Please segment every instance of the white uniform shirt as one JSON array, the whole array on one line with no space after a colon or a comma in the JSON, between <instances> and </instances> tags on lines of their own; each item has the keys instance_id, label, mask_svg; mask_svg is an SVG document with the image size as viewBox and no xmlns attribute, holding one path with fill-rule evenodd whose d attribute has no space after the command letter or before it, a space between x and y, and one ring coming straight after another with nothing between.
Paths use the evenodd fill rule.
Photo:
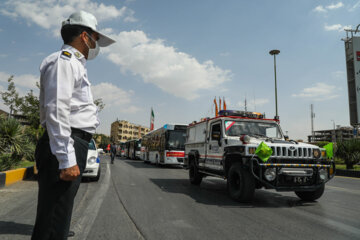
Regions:
<instances>
[{"instance_id":1,"label":"white uniform shirt","mask_svg":"<svg viewBox=\"0 0 360 240\"><path fill-rule=\"evenodd\" d=\"M40 79L40 122L47 130L49 136L51 152L56 156L59 163L59 169L69 168L77 164L73 145L74 141L71 137L71 127L80 129L91 133L95 133L95 129L100 124L97 116L97 108L94 102L90 87L91 85L87 77L87 71L85 67L86 61L85 57L76 49L68 45L64 45L61 51L56 52L45 58L40 67L41 78Z\"/></svg>"}]
</instances>

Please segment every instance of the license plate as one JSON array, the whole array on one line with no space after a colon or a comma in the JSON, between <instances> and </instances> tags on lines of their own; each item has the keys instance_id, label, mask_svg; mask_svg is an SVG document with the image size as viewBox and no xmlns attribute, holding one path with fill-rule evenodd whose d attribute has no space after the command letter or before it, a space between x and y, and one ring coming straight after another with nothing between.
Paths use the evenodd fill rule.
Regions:
<instances>
[{"instance_id":1,"label":"license plate","mask_svg":"<svg viewBox=\"0 0 360 240\"><path fill-rule=\"evenodd\" d=\"M303 183L307 183L309 180L309 178L307 177L294 177L294 183L303 184Z\"/></svg>"}]
</instances>

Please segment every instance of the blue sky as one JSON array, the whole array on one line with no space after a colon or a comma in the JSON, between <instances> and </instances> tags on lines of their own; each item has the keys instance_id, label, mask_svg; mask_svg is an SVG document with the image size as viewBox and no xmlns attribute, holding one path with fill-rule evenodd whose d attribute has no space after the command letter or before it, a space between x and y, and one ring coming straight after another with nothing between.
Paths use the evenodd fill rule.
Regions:
<instances>
[{"instance_id":1,"label":"blue sky","mask_svg":"<svg viewBox=\"0 0 360 240\"><path fill-rule=\"evenodd\" d=\"M102 98L106 105L100 116L102 123L97 132L110 134L110 124L117 119L123 119L146 126L150 125L150 108L154 107L156 128L166 123L189 123L200 118L214 116L213 103L214 96L225 97L229 109L244 110L244 99L247 98L248 109L264 113L271 119L275 114L273 57L268 54L271 49L278 49L282 52L277 56L278 106L282 129L293 139L305 139L311 130L310 119L310 104L314 104L315 114L315 130L333 128L333 120L336 125L349 126L349 116L344 47L341 38L345 37L344 28L354 28L359 24L360 1L272 0L243 1L189 0L140 0L106 1L84 0L78 1L64 0L60 1L50 0L4 0L0 4L0 91L7 87L6 79L12 74L21 93L26 93L30 88L35 89L35 82L39 80L39 66L43 58L60 48L63 43L59 34L61 22L77 9L92 12L98 19L99 27L115 38L118 42L107 48L102 48L100 56L87 63L88 72L95 98ZM1 101L0 108L7 109Z\"/></svg>"}]
</instances>

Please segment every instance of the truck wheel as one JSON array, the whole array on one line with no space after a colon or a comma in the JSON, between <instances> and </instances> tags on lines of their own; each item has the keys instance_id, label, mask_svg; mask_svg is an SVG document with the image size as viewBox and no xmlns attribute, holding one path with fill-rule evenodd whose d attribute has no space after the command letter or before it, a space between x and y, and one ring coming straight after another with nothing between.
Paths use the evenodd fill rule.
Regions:
<instances>
[{"instance_id":1,"label":"truck wheel","mask_svg":"<svg viewBox=\"0 0 360 240\"><path fill-rule=\"evenodd\" d=\"M322 186L314 191L295 191L295 194L301 199L305 201L313 201L319 198L323 195L325 187L325 184L322 184Z\"/></svg>"},{"instance_id":2,"label":"truck wheel","mask_svg":"<svg viewBox=\"0 0 360 240\"><path fill-rule=\"evenodd\" d=\"M255 188L255 182L254 178L248 170L244 169L240 163L234 163L230 168L227 181L227 186L229 194L234 200L241 202L251 202L252 199L254 194Z\"/></svg>"},{"instance_id":3,"label":"truck wheel","mask_svg":"<svg viewBox=\"0 0 360 240\"><path fill-rule=\"evenodd\" d=\"M196 165L195 161L191 161L189 165L189 175L190 183L194 185L200 185L200 184L202 180L203 176L199 171Z\"/></svg>"}]
</instances>

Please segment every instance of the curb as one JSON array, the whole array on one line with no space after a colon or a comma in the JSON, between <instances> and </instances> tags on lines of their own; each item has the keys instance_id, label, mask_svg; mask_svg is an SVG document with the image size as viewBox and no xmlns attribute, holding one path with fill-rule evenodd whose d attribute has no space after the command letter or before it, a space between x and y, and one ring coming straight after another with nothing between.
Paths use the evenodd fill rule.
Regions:
<instances>
[{"instance_id":1,"label":"curb","mask_svg":"<svg viewBox=\"0 0 360 240\"><path fill-rule=\"evenodd\" d=\"M34 176L34 166L31 166L31 167L15 169L16 170L11 170L3 172L0 172L0 188L17 182L22 180L30 178Z\"/></svg>"},{"instance_id":2,"label":"curb","mask_svg":"<svg viewBox=\"0 0 360 240\"><path fill-rule=\"evenodd\" d=\"M350 170L346 170L336 169L336 176L340 176L353 177L360 178L360 171Z\"/></svg>"}]
</instances>

